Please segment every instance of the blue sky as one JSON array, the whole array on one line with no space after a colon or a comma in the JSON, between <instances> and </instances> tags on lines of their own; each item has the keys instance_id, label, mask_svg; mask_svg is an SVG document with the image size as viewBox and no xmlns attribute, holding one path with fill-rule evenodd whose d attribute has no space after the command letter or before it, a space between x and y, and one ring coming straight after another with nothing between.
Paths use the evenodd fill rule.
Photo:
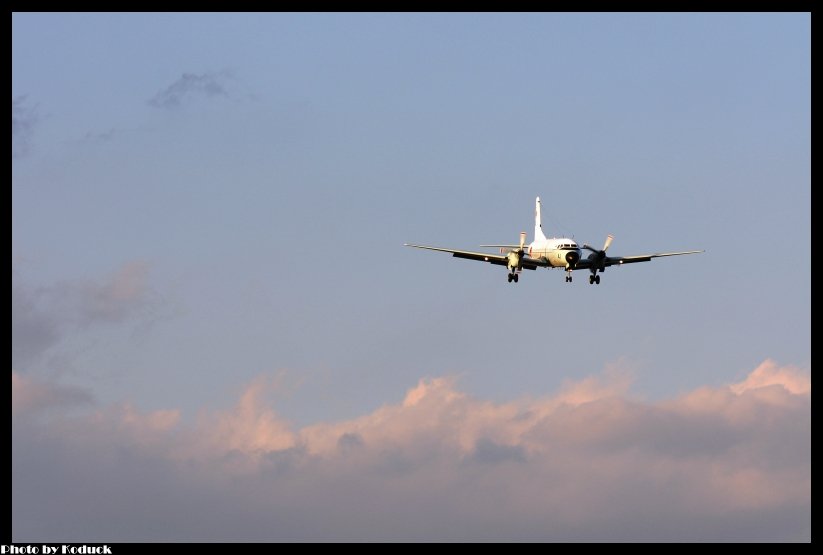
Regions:
<instances>
[{"instance_id":1,"label":"blue sky","mask_svg":"<svg viewBox=\"0 0 823 555\"><path fill-rule=\"evenodd\" d=\"M810 377L810 14L19 14L12 15L12 165L13 381L52 392L42 397L79 418L124 406L147 415L178 411L177 427L198 430L202 416L230 407L261 379L270 380L265 399L293 430L349 421L402 402L424 379L444 379L462 394L503 406L515 399L541 399L600 375L629 375L632 386L619 394L650 407L704 389L744 383L757 368L786 368ZM613 233L612 255L705 248L705 253L607 270L599 287L589 286L582 272L568 285L561 270L528 272L515 287L506 283L504 269L401 247L406 242L474 249L481 243L516 242L520 230L532 231L534 196L543 198L544 230L598 246ZM12 475L18 492L37 475ZM15 452L54 447L45 440Z\"/></svg>"}]
</instances>

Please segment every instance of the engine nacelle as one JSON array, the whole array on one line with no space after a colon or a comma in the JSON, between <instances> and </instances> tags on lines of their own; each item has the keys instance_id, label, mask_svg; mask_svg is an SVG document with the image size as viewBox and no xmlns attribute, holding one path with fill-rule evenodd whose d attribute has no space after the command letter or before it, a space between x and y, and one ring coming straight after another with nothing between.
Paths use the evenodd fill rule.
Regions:
<instances>
[{"instance_id":1,"label":"engine nacelle","mask_svg":"<svg viewBox=\"0 0 823 555\"><path fill-rule=\"evenodd\" d=\"M588 255L588 259L591 263L591 267L601 271L605 271L605 263L606 259L605 254L601 250L601 253L593 253Z\"/></svg>"},{"instance_id":2,"label":"engine nacelle","mask_svg":"<svg viewBox=\"0 0 823 555\"><path fill-rule=\"evenodd\" d=\"M520 269L521 255L519 251L510 252L507 256L507 265L510 270Z\"/></svg>"}]
</instances>

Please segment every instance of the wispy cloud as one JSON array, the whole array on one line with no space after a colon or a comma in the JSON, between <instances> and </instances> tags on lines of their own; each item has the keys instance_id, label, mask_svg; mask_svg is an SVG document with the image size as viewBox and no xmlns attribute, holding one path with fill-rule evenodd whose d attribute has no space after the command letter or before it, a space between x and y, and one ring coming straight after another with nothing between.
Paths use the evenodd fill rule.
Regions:
<instances>
[{"instance_id":1,"label":"wispy cloud","mask_svg":"<svg viewBox=\"0 0 823 555\"><path fill-rule=\"evenodd\" d=\"M29 152L30 144L30 139L38 119L36 108L28 105L26 95L12 98L12 158L20 158Z\"/></svg>"},{"instance_id":2,"label":"wispy cloud","mask_svg":"<svg viewBox=\"0 0 823 555\"><path fill-rule=\"evenodd\" d=\"M29 413L13 415L13 427L28 431L13 435L13 540L108 541L114 540L271 541L313 540L606 541L810 541L810 391L809 370L764 361L742 384L702 389L659 403L629 399L624 379L611 370L542 398L493 403L461 393L454 378L425 379L410 389L402 403L387 405L356 419L295 428L264 400L272 383L262 376L249 385L231 410L201 413L193 425L183 425L176 410L141 413L129 405L98 410L84 417L34 421ZM14 396L25 396L31 384L15 377ZM83 511L69 510L88 499L96 500ZM571 392L587 391L586 400Z\"/></svg>"},{"instance_id":3,"label":"wispy cloud","mask_svg":"<svg viewBox=\"0 0 823 555\"><path fill-rule=\"evenodd\" d=\"M211 99L229 97L225 84L230 74L224 70L223 72L206 72L201 74L185 73L173 83L153 96L147 103L152 106L163 109L175 110L199 98Z\"/></svg>"},{"instance_id":4,"label":"wispy cloud","mask_svg":"<svg viewBox=\"0 0 823 555\"><path fill-rule=\"evenodd\" d=\"M93 396L87 391L81 388L56 385L45 382L39 382L17 373L12 372L12 414L19 416L29 413L36 413L79 405L90 404Z\"/></svg>"},{"instance_id":5,"label":"wispy cloud","mask_svg":"<svg viewBox=\"0 0 823 555\"><path fill-rule=\"evenodd\" d=\"M18 370L24 370L27 364L60 341L66 334L105 324L117 324L133 318L150 319L159 304L148 285L148 263L141 261L133 261L125 264L103 282L91 281L63 281L50 286L33 288L23 283L16 272L12 271L12 367Z\"/></svg>"},{"instance_id":6,"label":"wispy cloud","mask_svg":"<svg viewBox=\"0 0 823 555\"><path fill-rule=\"evenodd\" d=\"M87 132L80 141L90 143L95 143L99 144L111 142L122 132L115 128L110 128L109 130L102 132Z\"/></svg>"}]
</instances>

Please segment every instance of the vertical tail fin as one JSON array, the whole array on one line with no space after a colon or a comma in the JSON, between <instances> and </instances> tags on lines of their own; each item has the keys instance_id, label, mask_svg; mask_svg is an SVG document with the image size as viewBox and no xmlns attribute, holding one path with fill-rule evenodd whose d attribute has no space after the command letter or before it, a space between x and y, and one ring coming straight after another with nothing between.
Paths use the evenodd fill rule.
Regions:
<instances>
[{"instance_id":1,"label":"vertical tail fin","mask_svg":"<svg viewBox=\"0 0 823 555\"><path fill-rule=\"evenodd\" d=\"M546 238L544 234L542 229L541 218L541 204L540 199L538 196L536 199L535 217L534 240L545 240Z\"/></svg>"}]
</instances>

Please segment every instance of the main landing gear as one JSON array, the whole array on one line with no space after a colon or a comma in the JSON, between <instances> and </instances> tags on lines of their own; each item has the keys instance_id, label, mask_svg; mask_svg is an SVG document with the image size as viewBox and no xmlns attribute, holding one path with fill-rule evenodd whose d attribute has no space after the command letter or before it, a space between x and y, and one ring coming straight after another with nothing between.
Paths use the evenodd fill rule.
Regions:
<instances>
[{"instance_id":1,"label":"main landing gear","mask_svg":"<svg viewBox=\"0 0 823 555\"><path fill-rule=\"evenodd\" d=\"M508 281L510 284L513 280L516 284L518 281L518 277L519 277L517 273L509 273L508 276Z\"/></svg>"},{"instance_id":2,"label":"main landing gear","mask_svg":"<svg viewBox=\"0 0 823 555\"><path fill-rule=\"evenodd\" d=\"M591 274L589 278L589 283L592 284L599 284L600 282L600 276L595 274Z\"/></svg>"}]
</instances>

